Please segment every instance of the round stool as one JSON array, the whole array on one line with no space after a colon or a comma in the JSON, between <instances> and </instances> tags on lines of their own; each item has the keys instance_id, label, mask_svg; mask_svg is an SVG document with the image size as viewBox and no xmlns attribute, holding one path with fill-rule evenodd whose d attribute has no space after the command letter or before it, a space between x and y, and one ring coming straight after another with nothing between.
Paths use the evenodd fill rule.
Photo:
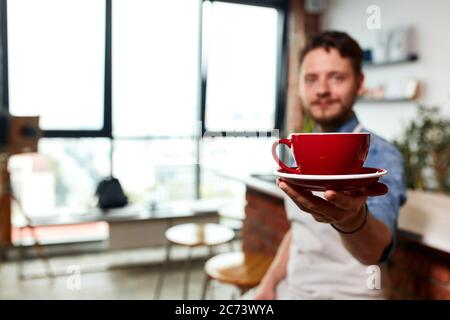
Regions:
<instances>
[{"instance_id":1,"label":"round stool","mask_svg":"<svg viewBox=\"0 0 450 320\"><path fill-rule=\"evenodd\" d=\"M202 295L202 299L205 299L208 286L210 280L216 280L220 282L233 285L239 288L241 294L258 285L272 262L274 257L270 256L240 252L234 252L217 255L211 258L205 263L205 271L207 275L207 279L205 282Z\"/></svg>"},{"instance_id":2,"label":"round stool","mask_svg":"<svg viewBox=\"0 0 450 320\"><path fill-rule=\"evenodd\" d=\"M235 233L229 228L219 224L208 223L204 224L189 223L187 224L176 225L168 229L165 233L166 239L175 244L191 247L204 246L214 246L226 243L233 239Z\"/></svg>"},{"instance_id":3,"label":"round stool","mask_svg":"<svg viewBox=\"0 0 450 320\"><path fill-rule=\"evenodd\" d=\"M183 298L187 300L188 296L189 277L191 261L191 251L193 247L205 246L209 248L210 255L212 255L212 248L215 246L227 243L234 239L235 234L234 231L227 227L222 225L210 223L202 224L190 223L173 226L166 230L165 235L166 239L168 240L166 248L166 257L165 266L163 267L157 284L155 298L159 298L163 280L164 272L168 267L170 259L170 252L172 245L179 245L188 247L188 256L186 260L183 290Z\"/></svg>"}]
</instances>

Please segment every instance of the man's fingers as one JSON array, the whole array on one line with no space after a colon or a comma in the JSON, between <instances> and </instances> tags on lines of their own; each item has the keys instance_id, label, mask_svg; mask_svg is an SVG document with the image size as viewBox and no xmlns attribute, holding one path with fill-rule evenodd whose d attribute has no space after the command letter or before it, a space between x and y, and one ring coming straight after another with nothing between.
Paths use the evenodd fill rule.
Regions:
<instances>
[{"instance_id":1,"label":"man's fingers","mask_svg":"<svg viewBox=\"0 0 450 320\"><path fill-rule=\"evenodd\" d=\"M325 199L330 202L334 204L335 206L344 210L354 211L359 209L367 200L367 195L363 194L348 194L331 190L327 190L324 195Z\"/></svg>"},{"instance_id":2,"label":"man's fingers","mask_svg":"<svg viewBox=\"0 0 450 320\"><path fill-rule=\"evenodd\" d=\"M318 222L325 223L333 223L335 222L329 219L331 218L326 218L322 216L314 214L312 214L313 218Z\"/></svg>"},{"instance_id":3,"label":"man's fingers","mask_svg":"<svg viewBox=\"0 0 450 320\"><path fill-rule=\"evenodd\" d=\"M366 187L361 190L355 191L344 191L344 193L354 196L362 195L371 196L381 196L387 193L389 189L388 188L385 184L378 182L375 183L370 185Z\"/></svg>"},{"instance_id":4,"label":"man's fingers","mask_svg":"<svg viewBox=\"0 0 450 320\"><path fill-rule=\"evenodd\" d=\"M279 178L277 180L277 184L296 204L302 210L311 214L316 221L330 223L337 221L347 212L359 211L367 200L368 196L378 196L387 193L388 189L386 185L382 183L376 183L359 191L353 192L340 192L332 190L327 190L324 195L325 199L315 196L309 191L302 190L293 186Z\"/></svg>"},{"instance_id":5,"label":"man's fingers","mask_svg":"<svg viewBox=\"0 0 450 320\"><path fill-rule=\"evenodd\" d=\"M367 196L379 196L383 195L387 193L389 189L388 189L387 185L383 184L384 183L377 182L365 188L365 192Z\"/></svg>"},{"instance_id":6,"label":"man's fingers","mask_svg":"<svg viewBox=\"0 0 450 320\"><path fill-rule=\"evenodd\" d=\"M312 211L317 211L322 212L327 209L330 209L329 204L320 202L321 198L315 196L310 192L298 190L295 189L286 182L282 181L279 186L289 197L297 203L301 205L306 209Z\"/></svg>"},{"instance_id":7,"label":"man's fingers","mask_svg":"<svg viewBox=\"0 0 450 320\"><path fill-rule=\"evenodd\" d=\"M368 196L380 196L385 194L388 192L388 188L385 184L377 182L359 191L351 192L339 192L331 190L327 190L324 195L327 200L332 203L337 207L346 210L356 210L360 208L367 200Z\"/></svg>"},{"instance_id":8,"label":"man's fingers","mask_svg":"<svg viewBox=\"0 0 450 320\"><path fill-rule=\"evenodd\" d=\"M311 192L296 190L286 182L281 180L276 182L280 188L303 210L312 214L325 221L336 221L336 218L343 213L342 210L331 203L319 197L313 195Z\"/></svg>"}]
</instances>

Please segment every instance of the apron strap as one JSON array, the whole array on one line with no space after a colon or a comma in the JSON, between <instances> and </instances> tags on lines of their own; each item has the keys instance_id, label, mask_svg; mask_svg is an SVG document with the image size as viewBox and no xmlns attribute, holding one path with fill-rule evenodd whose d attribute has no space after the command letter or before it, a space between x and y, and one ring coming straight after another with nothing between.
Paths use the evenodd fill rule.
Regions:
<instances>
[{"instance_id":1,"label":"apron strap","mask_svg":"<svg viewBox=\"0 0 450 320\"><path fill-rule=\"evenodd\" d=\"M353 133L357 133L361 131L363 128L363 127L359 122L358 124L353 131Z\"/></svg>"}]
</instances>

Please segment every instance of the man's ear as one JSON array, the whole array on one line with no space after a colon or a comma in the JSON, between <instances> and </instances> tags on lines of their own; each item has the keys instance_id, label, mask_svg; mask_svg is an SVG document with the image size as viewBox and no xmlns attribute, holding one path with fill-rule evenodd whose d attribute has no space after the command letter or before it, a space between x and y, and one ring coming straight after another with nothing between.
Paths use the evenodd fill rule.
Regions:
<instances>
[{"instance_id":1,"label":"man's ear","mask_svg":"<svg viewBox=\"0 0 450 320\"><path fill-rule=\"evenodd\" d=\"M300 100L302 97L303 89L303 85L301 77L299 75L298 79L297 90L297 96Z\"/></svg>"},{"instance_id":2,"label":"man's ear","mask_svg":"<svg viewBox=\"0 0 450 320\"><path fill-rule=\"evenodd\" d=\"M302 86L302 75L303 77L301 70L299 66L299 72L296 74L298 74L297 79L298 80L297 87L297 96L299 97L301 96Z\"/></svg>"},{"instance_id":3,"label":"man's ear","mask_svg":"<svg viewBox=\"0 0 450 320\"><path fill-rule=\"evenodd\" d=\"M301 98L302 90L301 80L299 79L297 86L297 97L300 98Z\"/></svg>"},{"instance_id":4,"label":"man's ear","mask_svg":"<svg viewBox=\"0 0 450 320\"><path fill-rule=\"evenodd\" d=\"M358 89L357 93L358 91L358 96L362 96L362 95L364 91L364 83L365 77L363 73L361 73L358 78L357 83Z\"/></svg>"}]
</instances>

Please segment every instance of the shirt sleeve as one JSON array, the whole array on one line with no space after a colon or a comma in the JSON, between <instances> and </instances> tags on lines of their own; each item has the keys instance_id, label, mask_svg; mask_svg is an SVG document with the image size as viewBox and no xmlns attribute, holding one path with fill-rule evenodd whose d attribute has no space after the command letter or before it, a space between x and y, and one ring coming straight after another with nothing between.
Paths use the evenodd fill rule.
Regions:
<instances>
[{"instance_id":1,"label":"shirt sleeve","mask_svg":"<svg viewBox=\"0 0 450 320\"><path fill-rule=\"evenodd\" d=\"M375 148L369 152L368 160L365 165L367 166L387 169L387 174L380 179L379 181L387 185L389 189L388 193L382 196L370 197L367 201L367 205L371 214L377 219L385 224L392 233L393 241L385 253L383 259L379 262L384 262L389 259L396 246L397 228L397 222L401 206L406 202L406 188L404 166L403 158L400 152L392 145L384 141L378 143L378 148Z\"/></svg>"}]
</instances>

